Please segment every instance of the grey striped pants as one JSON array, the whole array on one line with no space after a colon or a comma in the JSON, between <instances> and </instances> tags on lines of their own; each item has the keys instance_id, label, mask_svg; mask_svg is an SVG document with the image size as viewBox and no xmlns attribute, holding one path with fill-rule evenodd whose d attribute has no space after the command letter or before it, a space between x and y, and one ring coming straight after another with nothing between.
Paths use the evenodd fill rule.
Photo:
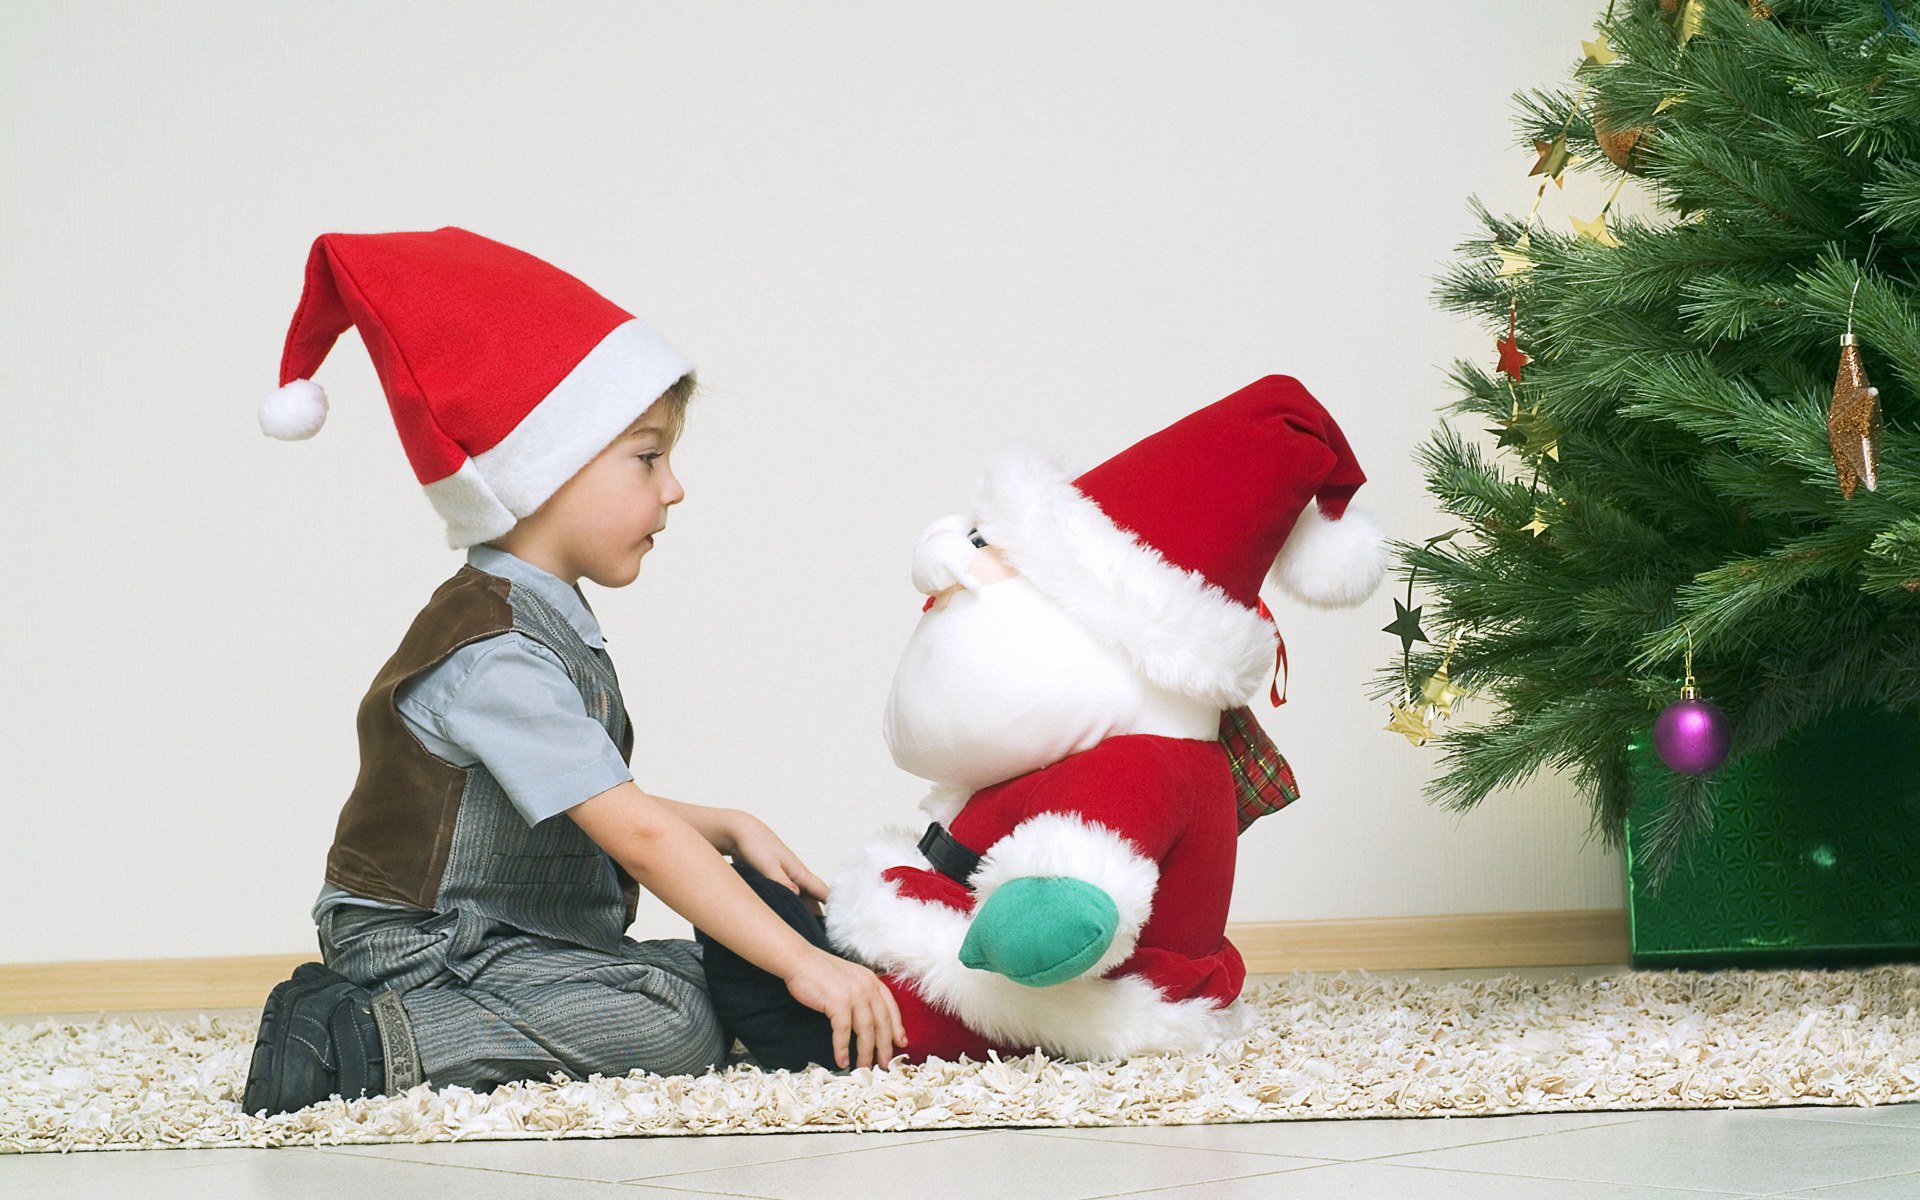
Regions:
<instances>
[{"instance_id":1,"label":"grey striped pants","mask_svg":"<svg viewBox=\"0 0 1920 1200\"><path fill-rule=\"evenodd\" d=\"M412 912L343 904L322 912L317 933L325 965L369 990L393 989L405 1011L425 1080L437 1087L457 1085L483 1090L513 1079L543 1079L556 1070L580 1080L594 1073L617 1077L636 1069L662 1074L696 1073L725 1065L727 1045L707 994L699 944L689 939L623 940L613 954L498 927L479 933L461 926L458 911L422 917Z\"/></svg>"}]
</instances>

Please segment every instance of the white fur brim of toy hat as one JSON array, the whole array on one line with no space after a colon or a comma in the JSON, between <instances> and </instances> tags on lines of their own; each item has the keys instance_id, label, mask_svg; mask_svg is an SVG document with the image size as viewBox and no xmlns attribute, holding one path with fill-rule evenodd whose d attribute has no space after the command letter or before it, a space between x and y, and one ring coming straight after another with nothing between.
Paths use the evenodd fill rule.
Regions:
<instances>
[{"instance_id":1,"label":"white fur brim of toy hat","mask_svg":"<svg viewBox=\"0 0 1920 1200\"><path fill-rule=\"evenodd\" d=\"M1226 709L1250 702L1274 668L1274 627L1254 609L1241 605L1200 573L1174 566L1152 547L1115 525L1051 458L1033 446L1016 445L989 459L970 499L981 536L1017 570L1101 640L1126 652L1146 678L1158 685ZM1350 504L1340 520L1329 520L1313 504L1304 510L1268 574L1268 581L1300 601L1319 607L1352 607L1370 597L1384 576L1388 557L1387 539L1377 523Z\"/></svg>"}]
</instances>

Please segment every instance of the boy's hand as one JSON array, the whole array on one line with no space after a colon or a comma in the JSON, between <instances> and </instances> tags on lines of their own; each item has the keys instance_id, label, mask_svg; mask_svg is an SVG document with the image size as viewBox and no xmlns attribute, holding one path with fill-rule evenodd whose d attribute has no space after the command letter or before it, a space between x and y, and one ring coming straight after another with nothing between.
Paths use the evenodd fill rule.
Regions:
<instances>
[{"instance_id":1,"label":"boy's hand","mask_svg":"<svg viewBox=\"0 0 1920 1200\"><path fill-rule=\"evenodd\" d=\"M908 1044L903 1023L891 991L871 969L817 949L814 954L805 957L785 980L791 995L801 1003L830 1017L836 1060L838 1067L885 1065L894 1055L894 1047ZM849 1061L849 1036L858 1043L858 1064Z\"/></svg>"},{"instance_id":2,"label":"boy's hand","mask_svg":"<svg viewBox=\"0 0 1920 1200\"><path fill-rule=\"evenodd\" d=\"M828 888L763 821L741 812L733 822L730 850L734 857L745 862L763 875L805 898L814 913L820 912L820 903L828 897Z\"/></svg>"},{"instance_id":3,"label":"boy's hand","mask_svg":"<svg viewBox=\"0 0 1920 1200\"><path fill-rule=\"evenodd\" d=\"M736 822L727 810L683 805L645 794L629 779L572 807L567 815L603 850L673 910L754 965L781 978L797 1001L830 1017L838 1066L849 1066L849 1038L859 1039L860 1065L884 1064L907 1039L893 994L873 971L820 949L779 917L720 855L737 852L764 875L823 898L827 890L765 826L752 818Z\"/></svg>"}]
</instances>

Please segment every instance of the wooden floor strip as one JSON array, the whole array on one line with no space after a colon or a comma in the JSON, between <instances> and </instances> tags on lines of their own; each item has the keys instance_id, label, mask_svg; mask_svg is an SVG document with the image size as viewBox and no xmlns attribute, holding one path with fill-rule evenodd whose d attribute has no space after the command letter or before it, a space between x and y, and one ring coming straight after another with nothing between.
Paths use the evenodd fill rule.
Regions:
<instances>
[{"instance_id":1,"label":"wooden floor strip","mask_svg":"<svg viewBox=\"0 0 1920 1200\"><path fill-rule=\"evenodd\" d=\"M1432 969L1529 967L1627 963L1629 944L1624 910L1606 909L1253 923L1236 923L1228 928L1251 973L1361 969L1373 971ZM61 962L0 965L0 1013L38 1013L258 1007L274 984L288 976L297 964L319 957L311 953L233 957Z\"/></svg>"}]
</instances>

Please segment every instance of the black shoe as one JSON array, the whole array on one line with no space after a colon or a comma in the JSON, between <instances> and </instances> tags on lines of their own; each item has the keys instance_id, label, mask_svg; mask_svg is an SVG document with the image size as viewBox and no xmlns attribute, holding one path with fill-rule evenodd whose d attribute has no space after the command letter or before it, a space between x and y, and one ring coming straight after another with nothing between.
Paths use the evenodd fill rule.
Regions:
<instances>
[{"instance_id":1,"label":"black shoe","mask_svg":"<svg viewBox=\"0 0 1920 1200\"><path fill-rule=\"evenodd\" d=\"M292 1112L336 1094L346 1098L381 1094L385 1086L382 1042L372 1012L372 994L318 962L307 962L296 968L291 978L275 986L264 1006L242 1103L247 1114Z\"/></svg>"}]
</instances>

